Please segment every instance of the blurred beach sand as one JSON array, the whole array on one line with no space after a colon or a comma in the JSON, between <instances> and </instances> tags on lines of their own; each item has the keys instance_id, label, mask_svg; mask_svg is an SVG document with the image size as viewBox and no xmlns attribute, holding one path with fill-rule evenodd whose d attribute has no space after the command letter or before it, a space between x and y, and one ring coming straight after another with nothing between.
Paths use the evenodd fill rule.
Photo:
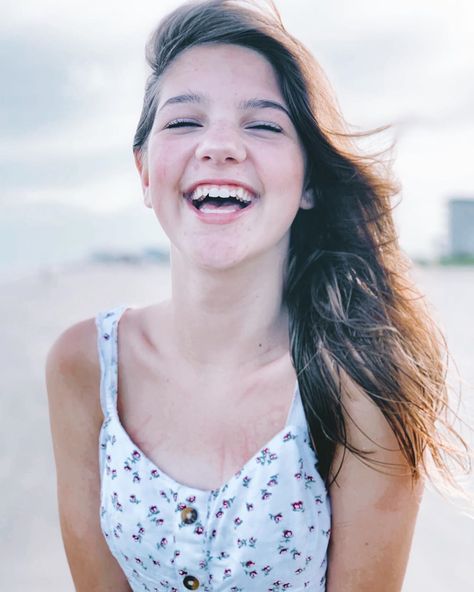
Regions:
<instances>
[{"instance_id":1,"label":"blurred beach sand","mask_svg":"<svg viewBox=\"0 0 474 592\"><path fill-rule=\"evenodd\" d=\"M55 487L55 473L49 429L48 411L44 383L44 365L47 352L55 338L72 323L95 315L98 311L122 304L139 306L164 299L170 292L169 270L167 266L151 264L135 265L112 263L105 265L91 264L77 265L67 269L46 271L22 280L0 284L1 321L0 346L1 365L0 382L2 395L0 401L0 500L0 589L11 592L31 590L38 592L54 591L73 592L73 587L60 537ZM427 490L421 507L403 592L466 592L474 590L474 522L433 491ZM474 299L474 268L418 268L413 274L434 307L438 320L445 331L448 343L463 381L464 408L460 411L464 418L474 416L474 367L473 307Z\"/></svg>"}]
</instances>

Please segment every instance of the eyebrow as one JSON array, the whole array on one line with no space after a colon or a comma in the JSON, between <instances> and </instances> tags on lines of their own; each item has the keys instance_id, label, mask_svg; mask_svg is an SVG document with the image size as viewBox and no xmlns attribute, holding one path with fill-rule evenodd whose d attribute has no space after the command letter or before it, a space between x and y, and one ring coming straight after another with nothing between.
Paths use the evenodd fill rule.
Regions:
<instances>
[{"instance_id":1,"label":"eyebrow","mask_svg":"<svg viewBox=\"0 0 474 592\"><path fill-rule=\"evenodd\" d=\"M291 116L287 108L277 101L267 99L251 98L240 102L238 106L240 110L259 109L270 108L279 110L283 112L291 119ZM209 102L209 97L205 95L201 95L194 93L186 93L168 98L158 111L160 111L166 106L174 104L183 104L187 103L200 104Z\"/></svg>"},{"instance_id":2,"label":"eyebrow","mask_svg":"<svg viewBox=\"0 0 474 592\"><path fill-rule=\"evenodd\" d=\"M165 107L169 105L175 104L188 103L200 103L205 102L203 97L197 94L193 93L187 93L172 97L166 100L164 104L157 110L160 111Z\"/></svg>"},{"instance_id":3,"label":"eyebrow","mask_svg":"<svg viewBox=\"0 0 474 592\"><path fill-rule=\"evenodd\" d=\"M279 110L283 112L291 119L290 113L281 103L271 100L265 99L253 98L241 102L238 107L242 110L257 109L270 108Z\"/></svg>"}]
</instances>

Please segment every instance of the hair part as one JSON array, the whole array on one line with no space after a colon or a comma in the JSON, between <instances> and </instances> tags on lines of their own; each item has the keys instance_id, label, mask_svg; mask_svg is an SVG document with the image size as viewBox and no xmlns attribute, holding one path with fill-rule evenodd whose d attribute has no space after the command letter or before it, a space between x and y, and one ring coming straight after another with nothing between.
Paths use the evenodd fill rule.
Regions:
<instances>
[{"instance_id":1,"label":"hair part","mask_svg":"<svg viewBox=\"0 0 474 592\"><path fill-rule=\"evenodd\" d=\"M450 461L468 473L470 466L467 444L451 425L446 384L445 343L430 316L422 298L408 276L408 264L399 247L392 216L392 200L400 190L381 155L362 155L355 140L387 129L386 127L362 133L349 133L328 81L311 53L285 29L273 2L258 3L247 0L202 0L184 4L163 19L147 44L146 57L152 71L146 84L143 107L133 143L133 150L139 154L145 147L156 113L160 77L181 52L197 45L225 43L238 45L258 51L273 67L293 122L302 143L307 161L306 182L315 197L313 208L299 211L292 225L283 299L288 308L291 356L297 375L311 438L318 456L320 473L327 481L332 473L336 447L340 445L377 469L376 464L361 450L354 449L348 441L342 399L348 384L360 390L380 409L394 433L414 480L425 474L430 475L427 465L428 456L445 480L455 485ZM443 425L456 442L452 444L443 433Z\"/></svg>"}]
</instances>

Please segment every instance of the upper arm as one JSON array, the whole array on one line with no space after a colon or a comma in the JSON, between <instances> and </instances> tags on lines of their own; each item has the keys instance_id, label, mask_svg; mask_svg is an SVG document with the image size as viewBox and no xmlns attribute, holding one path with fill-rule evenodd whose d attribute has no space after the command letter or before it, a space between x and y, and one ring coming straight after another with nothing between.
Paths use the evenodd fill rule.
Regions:
<instances>
[{"instance_id":1,"label":"upper arm","mask_svg":"<svg viewBox=\"0 0 474 592\"><path fill-rule=\"evenodd\" d=\"M399 467L367 466L353 453L338 447L333 465L335 471L342 464L336 481L330 487L332 514L332 524L329 554L327 592L336 592L397 592L401 591L412 540L416 518L423 491L423 479L418 480L413 485L408 465L400 449L393 431L375 403L361 393L352 393L352 397L345 397L347 436L349 442L359 449L374 451L370 458L385 463L393 463Z\"/></svg>"},{"instance_id":2,"label":"upper arm","mask_svg":"<svg viewBox=\"0 0 474 592\"><path fill-rule=\"evenodd\" d=\"M130 590L125 576L108 548L100 528L99 515L100 508L99 445L99 433L102 420L99 397L100 373L97 353L95 319L88 319L69 328L60 335L49 351L46 366L46 379L54 453L56 464L58 498L61 529L65 548L76 590L83 592L101 591L126 592Z\"/></svg>"}]
</instances>

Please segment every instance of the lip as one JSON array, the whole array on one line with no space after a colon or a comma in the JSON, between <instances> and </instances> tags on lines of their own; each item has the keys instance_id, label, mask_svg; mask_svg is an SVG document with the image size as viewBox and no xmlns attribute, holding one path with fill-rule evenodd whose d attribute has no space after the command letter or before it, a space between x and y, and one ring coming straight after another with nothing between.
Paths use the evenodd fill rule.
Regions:
<instances>
[{"instance_id":1,"label":"lip","mask_svg":"<svg viewBox=\"0 0 474 592\"><path fill-rule=\"evenodd\" d=\"M184 192L184 196L185 198L189 197L196 188L201 185L221 185L236 186L241 187L250 193L251 193L254 198L258 198L259 194L254 188L246 183L239 180L234 179L222 178L206 178L195 182L187 188Z\"/></svg>"}]
</instances>

